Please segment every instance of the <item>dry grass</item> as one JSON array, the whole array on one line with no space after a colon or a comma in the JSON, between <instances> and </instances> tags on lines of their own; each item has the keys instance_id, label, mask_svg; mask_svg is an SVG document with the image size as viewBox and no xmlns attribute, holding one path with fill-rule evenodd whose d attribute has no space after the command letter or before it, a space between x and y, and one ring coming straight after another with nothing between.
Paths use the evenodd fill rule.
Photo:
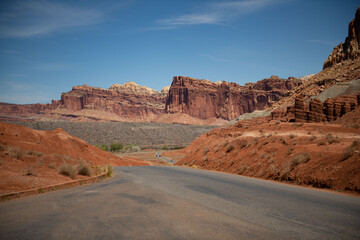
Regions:
<instances>
[{"instance_id":1,"label":"dry grass","mask_svg":"<svg viewBox=\"0 0 360 240\"><path fill-rule=\"evenodd\" d=\"M64 163L60 166L59 170L59 173L63 175L71 177L73 179L77 178L76 177L76 167L68 163Z\"/></svg>"},{"instance_id":2,"label":"dry grass","mask_svg":"<svg viewBox=\"0 0 360 240\"><path fill-rule=\"evenodd\" d=\"M87 165L80 165L78 169L78 174L80 175L87 176L91 176L93 175L93 171L91 167Z\"/></svg>"},{"instance_id":3,"label":"dry grass","mask_svg":"<svg viewBox=\"0 0 360 240\"><path fill-rule=\"evenodd\" d=\"M314 135L313 134L310 138L310 141L316 140L317 137Z\"/></svg>"},{"instance_id":4,"label":"dry grass","mask_svg":"<svg viewBox=\"0 0 360 240\"><path fill-rule=\"evenodd\" d=\"M32 166L28 166L24 168L23 171L25 176L37 176L37 174L36 169Z\"/></svg>"},{"instance_id":5,"label":"dry grass","mask_svg":"<svg viewBox=\"0 0 360 240\"><path fill-rule=\"evenodd\" d=\"M25 152L26 155L31 156L35 156L39 157L44 155L44 153L43 152L39 152L34 150L29 150Z\"/></svg>"},{"instance_id":6,"label":"dry grass","mask_svg":"<svg viewBox=\"0 0 360 240\"><path fill-rule=\"evenodd\" d=\"M112 165L108 165L107 168L107 172L106 176L108 177L112 177L113 175L113 166Z\"/></svg>"},{"instance_id":7,"label":"dry grass","mask_svg":"<svg viewBox=\"0 0 360 240\"><path fill-rule=\"evenodd\" d=\"M352 145L345 149L346 150L342 153L341 160L342 161L344 161L353 156L355 152L356 151L360 149L360 141L358 140L354 140L352 144Z\"/></svg>"},{"instance_id":8,"label":"dry grass","mask_svg":"<svg viewBox=\"0 0 360 240\"><path fill-rule=\"evenodd\" d=\"M56 169L57 167L56 163L51 163L47 166L52 169Z\"/></svg>"},{"instance_id":9,"label":"dry grass","mask_svg":"<svg viewBox=\"0 0 360 240\"><path fill-rule=\"evenodd\" d=\"M226 150L226 154L227 153L231 152L234 148L235 147L231 144L229 145L228 146Z\"/></svg>"}]
</instances>

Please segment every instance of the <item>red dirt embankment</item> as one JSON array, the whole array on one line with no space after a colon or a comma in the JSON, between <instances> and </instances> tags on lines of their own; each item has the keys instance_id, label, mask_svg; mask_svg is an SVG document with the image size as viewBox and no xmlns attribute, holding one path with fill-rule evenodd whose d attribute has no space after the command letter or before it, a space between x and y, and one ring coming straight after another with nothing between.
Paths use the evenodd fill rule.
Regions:
<instances>
[{"instance_id":1,"label":"red dirt embankment","mask_svg":"<svg viewBox=\"0 0 360 240\"><path fill-rule=\"evenodd\" d=\"M270 121L264 118L260 118L249 121L243 121L227 128L218 128L202 135L185 149L189 154L176 165L184 165L192 167L233 173L246 176L290 182L301 185L310 185L315 187L360 193L360 128L356 125L346 126L335 124L311 123L285 123L278 121Z\"/></svg>"},{"instance_id":2,"label":"red dirt embankment","mask_svg":"<svg viewBox=\"0 0 360 240\"><path fill-rule=\"evenodd\" d=\"M87 143L80 139L69 134L60 128L53 131L39 131L16 125L0 122L0 194L29 189L71 181L73 179L83 179L87 177L77 173L81 167L86 167L85 175L93 175L101 171L101 166L111 164L115 166L125 166L148 165L146 161L137 160L132 158L118 158L113 155ZM61 168L68 168L68 172L76 172L68 176L59 173Z\"/></svg>"}]
</instances>

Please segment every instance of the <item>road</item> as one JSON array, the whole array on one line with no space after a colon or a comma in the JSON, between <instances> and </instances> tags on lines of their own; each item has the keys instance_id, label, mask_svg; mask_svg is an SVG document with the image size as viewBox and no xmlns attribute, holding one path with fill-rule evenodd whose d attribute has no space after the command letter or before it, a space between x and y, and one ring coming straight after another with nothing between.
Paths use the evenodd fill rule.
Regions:
<instances>
[{"instance_id":1,"label":"road","mask_svg":"<svg viewBox=\"0 0 360 240\"><path fill-rule=\"evenodd\" d=\"M7 202L0 203L0 239L360 239L360 198L334 193L228 174L169 166L146 166L142 167L123 167L115 168L115 177L94 184L32 196Z\"/></svg>"},{"instance_id":2,"label":"road","mask_svg":"<svg viewBox=\"0 0 360 240\"><path fill-rule=\"evenodd\" d=\"M172 159L166 158L161 156L161 152L157 152L156 155L156 157L166 161L167 162L171 164L174 164L174 161Z\"/></svg>"}]
</instances>

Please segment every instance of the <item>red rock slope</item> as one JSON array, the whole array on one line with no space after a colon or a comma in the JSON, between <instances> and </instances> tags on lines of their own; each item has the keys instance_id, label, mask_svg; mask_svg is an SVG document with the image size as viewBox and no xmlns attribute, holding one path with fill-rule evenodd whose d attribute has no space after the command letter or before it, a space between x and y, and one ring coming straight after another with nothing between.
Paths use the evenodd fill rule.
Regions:
<instances>
[{"instance_id":1,"label":"red rock slope","mask_svg":"<svg viewBox=\"0 0 360 240\"><path fill-rule=\"evenodd\" d=\"M307 185L341 191L347 191L360 194L360 130L358 126L351 126L345 127L341 125L313 123L285 123L274 120L268 122L264 117L240 122L228 128L218 128L202 135L184 150L188 153L185 158L177 163L177 165L227 172L247 176L288 182L301 185Z\"/></svg>"},{"instance_id":2,"label":"red rock slope","mask_svg":"<svg viewBox=\"0 0 360 240\"><path fill-rule=\"evenodd\" d=\"M94 146L88 144L82 140L69 134L61 129L57 129L53 131L39 131L16 125L0 122L0 194L8 192L40 187L48 185L62 183L72 179L59 173L62 166L67 165L75 169L81 166L87 166L95 173L98 166L110 164L117 166L148 165L147 162L126 158L120 158L116 157L110 153L103 151ZM85 177L76 174L71 177L80 179Z\"/></svg>"}]
</instances>

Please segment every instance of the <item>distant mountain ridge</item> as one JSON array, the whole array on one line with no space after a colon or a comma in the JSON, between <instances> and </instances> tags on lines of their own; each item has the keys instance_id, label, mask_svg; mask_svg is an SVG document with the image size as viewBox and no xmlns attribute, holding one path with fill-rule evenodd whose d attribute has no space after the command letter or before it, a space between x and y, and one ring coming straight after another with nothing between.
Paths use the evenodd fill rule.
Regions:
<instances>
[{"instance_id":1,"label":"distant mountain ridge","mask_svg":"<svg viewBox=\"0 0 360 240\"><path fill-rule=\"evenodd\" d=\"M214 83L210 81L180 76L175 76L170 87L165 87L159 92L153 89L130 82L122 84L114 84L108 89L99 88L86 85L73 87L71 91L62 94L60 100L53 100L51 104L31 104L23 105L0 103L0 119L7 120L43 120L94 121L160 122L194 124L222 124L242 114L267 107L287 95L287 92L293 88L302 84L302 80L297 78L281 79L275 76L255 83L249 83L244 86L223 81Z\"/></svg>"}]
</instances>

